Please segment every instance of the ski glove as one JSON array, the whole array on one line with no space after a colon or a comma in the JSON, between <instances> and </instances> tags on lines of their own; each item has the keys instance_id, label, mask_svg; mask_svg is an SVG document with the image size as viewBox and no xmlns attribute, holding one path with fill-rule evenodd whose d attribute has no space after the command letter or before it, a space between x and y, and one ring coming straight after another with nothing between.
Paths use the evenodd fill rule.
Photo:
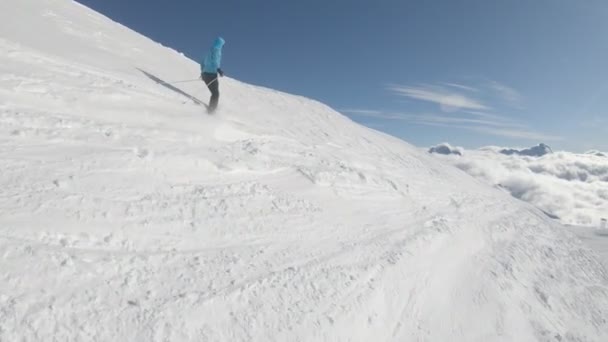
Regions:
<instances>
[{"instance_id":1,"label":"ski glove","mask_svg":"<svg viewBox=\"0 0 608 342\"><path fill-rule=\"evenodd\" d=\"M222 78L224 76L224 72L219 68L218 67L217 72Z\"/></svg>"}]
</instances>

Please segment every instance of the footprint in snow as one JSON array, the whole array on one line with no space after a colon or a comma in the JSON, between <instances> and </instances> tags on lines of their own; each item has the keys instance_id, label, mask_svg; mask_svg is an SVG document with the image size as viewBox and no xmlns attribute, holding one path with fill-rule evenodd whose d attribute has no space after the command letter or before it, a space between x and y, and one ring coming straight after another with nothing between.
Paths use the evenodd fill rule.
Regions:
<instances>
[{"instance_id":1,"label":"footprint in snow","mask_svg":"<svg viewBox=\"0 0 608 342\"><path fill-rule=\"evenodd\" d=\"M149 159L152 157L152 153L148 149L140 148L135 148L133 151L136 156L141 159Z\"/></svg>"}]
</instances>

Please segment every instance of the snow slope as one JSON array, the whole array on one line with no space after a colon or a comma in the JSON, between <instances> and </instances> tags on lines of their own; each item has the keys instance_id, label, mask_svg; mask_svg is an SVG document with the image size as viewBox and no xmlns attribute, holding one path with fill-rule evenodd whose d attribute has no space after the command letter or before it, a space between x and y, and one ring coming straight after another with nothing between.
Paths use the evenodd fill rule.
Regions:
<instances>
[{"instance_id":1,"label":"snow slope","mask_svg":"<svg viewBox=\"0 0 608 342\"><path fill-rule=\"evenodd\" d=\"M184 83L173 89L155 82L196 78L199 67L193 62L69 0L0 1L0 341L554 341L608 341L608 275L595 256L579 240L536 209L478 181L399 140L358 125L318 102L222 78L219 115L207 116L191 97L206 101L208 93L200 83Z\"/></svg>"},{"instance_id":2,"label":"snow slope","mask_svg":"<svg viewBox=\"0 0 608 342\"><path fill-rule=\"evenodd\" d=\"M586 244L596 252L600 258L600 260L604 265L605 268L608 268L608 229L604 228L596 228L573 226L568 226L572 232L576 235Z\"/></svg>"}]
</instances>

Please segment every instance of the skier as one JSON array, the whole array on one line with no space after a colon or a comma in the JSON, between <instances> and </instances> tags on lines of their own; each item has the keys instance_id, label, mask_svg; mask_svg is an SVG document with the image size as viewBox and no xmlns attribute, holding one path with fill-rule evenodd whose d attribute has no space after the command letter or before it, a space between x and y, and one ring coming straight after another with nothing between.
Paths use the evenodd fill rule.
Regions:
<instances>
[{"instance_id":1,"label":"skier","mask_svg":"<svg viewBox=\"0 0 608 342\"><path fill-rule=\"evenodd\" d=\"M211 96L208 108L208 113L213 113L217 107L219 99L219 84L218 75L223 77L224 74L220 67L222 55L222 49L225 43L224 39L220 37L215 39L212 47L209 52L203 60L201 64L201 78L205 83L211 92Z\"/></svg>"}]
</instances>

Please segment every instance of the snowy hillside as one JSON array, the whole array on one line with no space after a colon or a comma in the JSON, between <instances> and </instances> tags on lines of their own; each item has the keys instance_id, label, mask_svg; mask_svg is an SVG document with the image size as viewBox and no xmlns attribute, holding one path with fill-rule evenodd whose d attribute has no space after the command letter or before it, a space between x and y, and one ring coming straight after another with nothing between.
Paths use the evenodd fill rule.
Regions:
<instances>
[{"instance_id":1,"label":"snowy hillside","mask_svg":"<svg viewBox=\"0 0 608 342\"><path fill-rule=\"evenodd\" d=\"M245 84L229 78L221 78L222 97L217 115L209 117L195 101L207 101L208 92L199 82L165 86L158 83L197 78L199 65L69 0L0 1L0 341L585 341L608 341L608 275L592 251L537 209L480 182L408 144L356 124L319 102Z\"/></svg>"}]
</instances>

